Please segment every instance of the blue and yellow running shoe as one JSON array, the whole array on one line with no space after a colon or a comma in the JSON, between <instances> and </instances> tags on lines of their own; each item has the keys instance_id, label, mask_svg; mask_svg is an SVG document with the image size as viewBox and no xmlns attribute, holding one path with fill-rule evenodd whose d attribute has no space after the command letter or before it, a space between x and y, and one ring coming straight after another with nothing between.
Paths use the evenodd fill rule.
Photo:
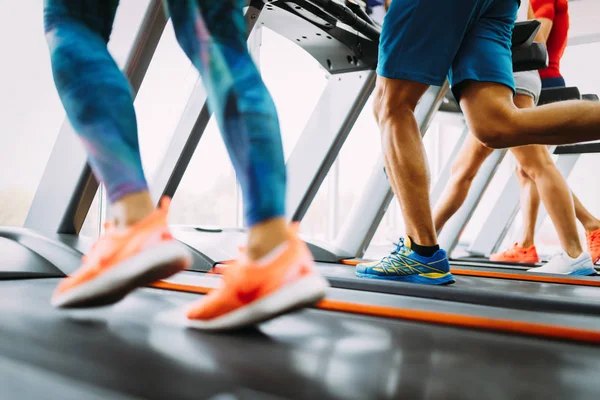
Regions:
<instances>
[{"instance_id":1,"label":"blue and yellow running shoe","mask_svg":"<svg viewBox=\"0 0 600 400\"><path fill-rule=\"evenodd\" d=\"M391 254L376 262L361 264L357 265L356 270L356 276L363 278L389 280L414 283L439 285L455 283L454 278L450 271L450 267L446 252L440 248L432 257L423 257L414 252L410 247L411 246L410 239L401 239L396 248Z\"/></svg>"}]
</instances>

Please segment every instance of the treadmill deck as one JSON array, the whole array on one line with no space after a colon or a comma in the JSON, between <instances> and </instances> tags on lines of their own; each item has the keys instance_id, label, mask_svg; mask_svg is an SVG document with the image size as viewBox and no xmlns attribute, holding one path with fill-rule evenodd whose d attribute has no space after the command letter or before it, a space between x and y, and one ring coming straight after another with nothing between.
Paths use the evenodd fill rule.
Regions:
<instances>
[{"instance_id":1,"label":"treadmill deck","mask_svg":"<svg viewBox=\"0 0 600 400\"><path fill-rule=\"evenodd\" d=\"M60 399L110 398L183 399L274 399L283 398L336 399L459 398L463 399L548 398L588 399L600 397L600 381L596 379L600 366L600 348L539 339L309 309L280 318L252 330L235 334L206 334L158 322L155 316L199 298L195 295L142 288L115 306L88 310L53 310L48 301L57 279L0 281L3 300L0 304L0 348L3 382L0 386L0 399L47 398L48 393Z\"/></svg>"}]
</instances>

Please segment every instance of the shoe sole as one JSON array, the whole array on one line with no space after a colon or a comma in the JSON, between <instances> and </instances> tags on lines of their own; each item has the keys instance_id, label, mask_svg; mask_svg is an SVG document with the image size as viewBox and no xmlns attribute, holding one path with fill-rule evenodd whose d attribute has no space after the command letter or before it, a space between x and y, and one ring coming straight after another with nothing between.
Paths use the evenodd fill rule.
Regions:
<instances>
[{"instance_id":1,"label":"shoe sole","mask_svg":"<svg viewBox=\"0 0 600 400\"><path fill-rule=\"evenodd\" d=\"M576 271L575 271L567 275L586 276L592 276L597 275L596 270L593 268L588 268Z\"/></svg>"},{"instance_id":2,"label":"shoe sole","mask_svg":"<svg viewBox=\"0 0 600 400\"><path fill-rule=\"evenodd\" d=\"M548 271L540 271L536 269L532 269L526 271L528 272L546 274L560 275L565 276L593 276L597 275L597 273L595 269L590 267L591 268L587 268L570 272L571 273L564 274Z\"/></svg>"},{"instance_id":3,"label":"shoe sole","mask_svg":"<svg viewBox=\"0 0 600 400\"><path fill-rule=\"evenodd\" d=\"M302 278L293 283L287 285L273 293L247 305L215 319L205 321L186 319L184 324L186 327L206 331L222 331L239 329L254 325L277 317L281 315L312 305L316 303L325 297L326 291L329 286L326 280L319 275L315 274Z\"/></svg>"},{"instance_id":4,"label":"shoe sole","mask_svg":"<svg viewBox=\"0 0 600 400\"><path fill-rule=\"evenodd\" d=\"M389 276L381 276L369 274L365 274L357 272L356 276L360 278L390 281L422 284L433 285L447 285L455 283L455 279L451 273L448 273L441 277L437 278L432 278L424 277L419 275Z\"/></svg>"},{"instance_id":5,"label":"shoe sole","mask_svg":"<svg viewBox=\"0 0 600 400\"><path fill-rule=\"evenodd\" d=\"M189 267L192 263L192 259L187 249L178 242L169 242L149 249L113 267L106 272L87 282L81 284L59 295L54 296L51 302L53 306L63 308L88 307L96 307L114 304L136 289L169 277Z\"/></svg>"}]
</instances>

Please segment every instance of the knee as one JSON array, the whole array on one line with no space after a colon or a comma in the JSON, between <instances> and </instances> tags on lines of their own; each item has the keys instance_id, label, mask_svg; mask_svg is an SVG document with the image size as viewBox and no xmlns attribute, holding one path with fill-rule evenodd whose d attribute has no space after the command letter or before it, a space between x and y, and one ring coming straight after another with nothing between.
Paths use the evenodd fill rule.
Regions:
<instances>
[{"instance_id":1,"label":"knee","mask_svg":"<svg viewBox=\"0 0 600 400\"><path fill-rule=\"evenodd\" d=\"M381 124L390 119L403 116L407 114L413 114L417 104L422 94L422 90L409 83L402 83L398 81L391 83L383 82L379 81L376 87L374 95L373 110L377 124Z\"/></svg>"},{"instance_id":2,"label":"knee","mask_svg":"<svg viewBox=\"0 0 600 400\"><path fill-rule=\"evenodd\" d=\"M507 108L495 110L493 113L482 113L471 119L469 125L471 132L486 146L493 149L501 149L521 145L518 141L519 135L519 130L518 117L515 111Z\"/></svg>"},{"instance_id":3,"label":"knee","mask_svg":"<svg viewBox=\"0 0 600 400\"><path fill-rule=\"evenodd\" d=\"M530 177L525 170L520 164L517 164L515 167L515 172L519 180L522 182L532 179Z\"/></svg>"},{"instance_id":4,"label":"knee","mask_svg":"<svg viewBox=\"0 0 600 400\"><path fill-rule=\"evenodd\" d=\"M549 156L541 155L529 159L525 162L521 163L516 167L516 171L517 175L521 180L526 181L533 180L534 182L537 178L551 170L552 168L556 168L552 160Z\"/></svg>"},{"instance_id":5,"label":"knee","mask_svg":"<svg viewBox=\"0 0 600 400\"><path fill-rule=\"evenodd\" d=\"M451 169L451 174L450 179L455 185L460 186L470 186L475 177L477 173L477 169L473 167L467 163L462 162L461 160L457 160L452 164Z\"/></svg>"}]
</instances>

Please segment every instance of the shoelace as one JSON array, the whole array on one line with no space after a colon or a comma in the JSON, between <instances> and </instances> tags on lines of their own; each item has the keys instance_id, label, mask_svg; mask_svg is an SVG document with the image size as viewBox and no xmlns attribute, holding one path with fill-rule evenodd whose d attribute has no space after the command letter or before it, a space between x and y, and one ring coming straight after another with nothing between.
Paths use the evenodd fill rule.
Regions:
<instances>
[{"instance_id":1,"label":"shoelace","mask_svg":"<svg viewBox=\"0 0 600 400\"><path fill-rule=\"evenodd\" d=\"M405 244L404 238L400 238L398 243L394 243L395 247L396 246L394 250L392 250L390 255L383 257L380 262L381 263L385 265L392 265L394 256L395 256L402 253L403 249L407 248Z\"/></svg>"},{"instance_id":2,"label":"shoelace","mask_svg":"<svg viewBox=\"0 0 600 400\"><path fill-rule=\"evenodd\" d=\"M404 238L400 238L398 243L394 243L395 247L396 246L394 250L390 253L393 255L399 254L402 251L400 250L406 247L405 245Z\"/></svg>"}]
</instances>

